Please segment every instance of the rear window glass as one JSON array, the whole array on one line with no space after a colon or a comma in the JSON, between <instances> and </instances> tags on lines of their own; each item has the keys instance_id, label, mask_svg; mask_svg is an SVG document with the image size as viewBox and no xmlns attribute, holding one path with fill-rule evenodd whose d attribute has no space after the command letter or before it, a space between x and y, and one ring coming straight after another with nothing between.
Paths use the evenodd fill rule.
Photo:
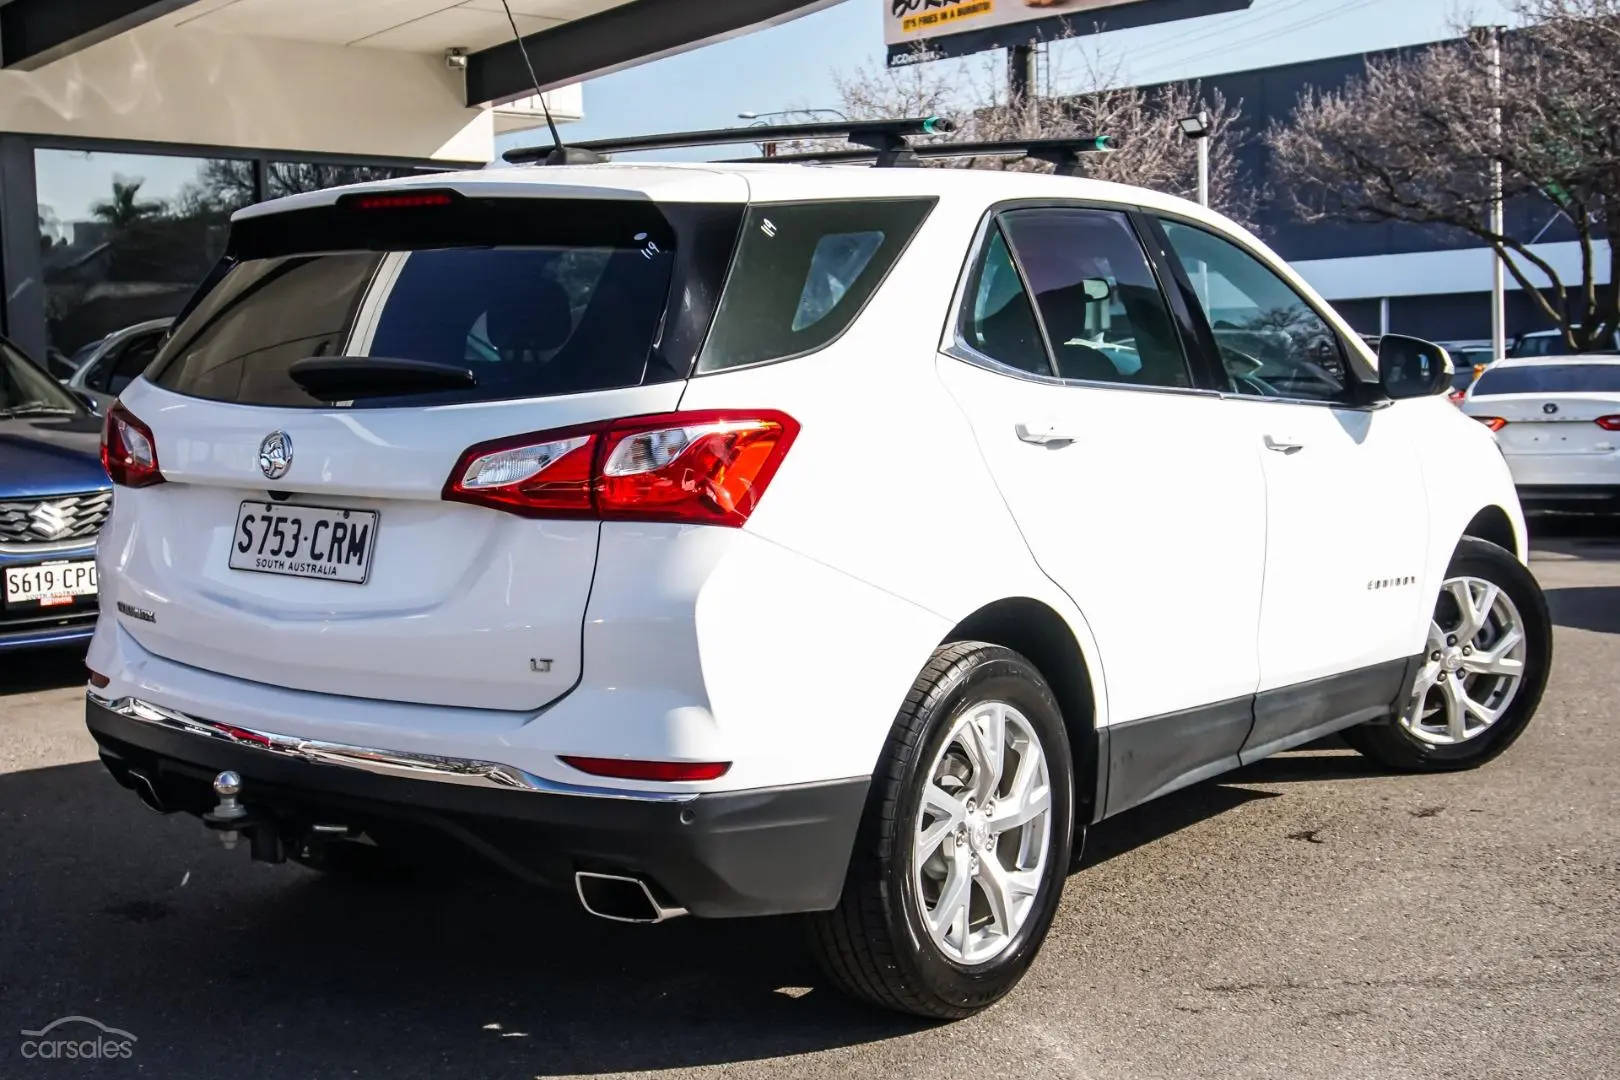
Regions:
<instances>
[{"instance_id":1,"label":"rear window glass","mask_svg":"<svg viewBox=\"0 0 1620 1080\"><path fill-rule=\"evenodd\" d=\"M1578 393L1583 392L1620 393L1620 364L1587 363L1583 364L1564 363L1513 367L1488 367L1479 377L1472 391L1473 396L1531 393Z\"/></svg>"},{"instance_id":2,"label":"rear window glass","mask_svg":"<svg viewBox=\"0 0 1620 1080\"><path fill-rule=\"evenodd\" d=\"M446 365L471 373L470 385L406 387L382 377L370 393L361 374L351 404L369 406L503 400L603 390L640 384L664 317L677 250L673 229L649 221L647 210L597 205L583 217L576 208L526 199L536 215L521 231L505 230L488 246L438 246L438 237L416 247L408 231L396 250L385 230L365 238L372 250L335 250L248 257L234 264L185 316L156 367L155 383L180 393L222 401L274 406L323 406L333 403L302 385L293 364L310 357L354 357L361 372L367 359L386 358ZM468 232L468 245L492 239Z\"/></svg>"},{"instance_id":3,"label":"rear window glass","mask_svg":"<svg viewBox=\"0 0 1620 1080\"><path fill-rule=\"evenodd\" d=\"M710 372L800 355L825 346L847 328L873 294L933 206L932 198L774 204L754 207L744 216L741 237L718 312L696 370Z\"/></svg>"}]
</instances>

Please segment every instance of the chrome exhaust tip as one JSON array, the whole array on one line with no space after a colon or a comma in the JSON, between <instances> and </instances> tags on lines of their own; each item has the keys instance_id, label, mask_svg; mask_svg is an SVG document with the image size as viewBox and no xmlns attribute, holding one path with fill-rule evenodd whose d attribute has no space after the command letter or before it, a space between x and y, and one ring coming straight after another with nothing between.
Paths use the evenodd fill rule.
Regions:
<instances>
[{"instance_id":1,"label":"chrome exhaust tip","mask_svg":"<svg viewBox=\"0 0 1620 1080\"><path fill-rule=\"evenodd\" d=\"M648 924L655 924L688 914L686 909L661 905L645 881L629 876L585 871L575 873L576 892L585 911L600 918L618 922Z\"/></svg>"}]
</instances>

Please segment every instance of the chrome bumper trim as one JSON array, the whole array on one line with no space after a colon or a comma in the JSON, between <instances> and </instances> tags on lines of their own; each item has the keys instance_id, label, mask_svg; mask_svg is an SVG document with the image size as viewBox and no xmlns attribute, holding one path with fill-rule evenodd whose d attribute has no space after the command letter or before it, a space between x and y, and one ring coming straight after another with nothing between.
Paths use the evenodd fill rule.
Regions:
<instances>
[{"instance_id":1,"label":"chrome bumper trim","mask_svg":"<svg viewBox=\"0 0 1620 1080\"><path fill-rule=\"evenodd\" d=\"M123 718L310 763L353 769L384 776L478 787L550 794L649 802L683 803L697 798L697 793L628 790L555 782L502 763L378 749L293 737L207 720L132 697L108 698L87 689L87 700Z\"/></svg>"}]
</instances>

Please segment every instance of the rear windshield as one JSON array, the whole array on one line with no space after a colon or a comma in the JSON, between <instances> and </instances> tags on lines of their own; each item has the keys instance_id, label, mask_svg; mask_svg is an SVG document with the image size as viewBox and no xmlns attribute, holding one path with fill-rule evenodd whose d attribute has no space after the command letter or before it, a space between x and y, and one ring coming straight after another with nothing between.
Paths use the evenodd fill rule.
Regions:
<instances>
[{"instance_id":1,"label":"rear windshield","mask_svg":"<svg viewBox=\"0 0 1620 1080\"><path fill-rule=\"evenodd\" d=\"M233 228L230 262L186 312L148 376L162 387L193 396L254 405L323 406L334 402L302 385L293 366L306 358L351 358L343 405L374 406L504 400L610 389L641 384L660 333L683 243L678 231L651 203L537 199L470 200L448 208L366 210L331 207L246 220ZM365 363L375 358L444 364L471 377L417 387L380 377L368 392ZM720 208L728 253L740 208ZM724 264L711 259L710 276L718 278Z\"/></svg>"},{"instance_id":2,"label":"rear windshield","mask_svg":"<svg viewBox=\"0 0 1620 1080\"><path fill-rule=\"evenodd\" d=\"M1534 393L1620 393L1620 364L1589 363L1572 365L1567 363L1513 367L1489 367L1481 374L1472 391L1473 396Z\"/></svg>"}]
</instances>

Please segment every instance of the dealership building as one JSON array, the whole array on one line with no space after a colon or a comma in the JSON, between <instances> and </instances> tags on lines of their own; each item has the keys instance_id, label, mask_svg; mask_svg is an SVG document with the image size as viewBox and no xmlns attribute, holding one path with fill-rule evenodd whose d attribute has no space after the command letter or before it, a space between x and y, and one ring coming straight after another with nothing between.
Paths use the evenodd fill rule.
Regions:
<instances>
[{"instance_id":1,"label":"dealership building","mask_svg":"<svg viewBox=\"0 0 1620 1080\"><path fill-rule=\"evenodd\" d=\"M222 251L229 214L264 198L362 179L484 164L492 158L497 135L543 124L539 101L500 0L0 0L0 269L5 287L0 316L5 333L35 357L72 353L117 328L175 313ZM562 122L581 117L580 81L808 13L832 0L509 0L553 117Z\"/></svg>"}]
</instances>

